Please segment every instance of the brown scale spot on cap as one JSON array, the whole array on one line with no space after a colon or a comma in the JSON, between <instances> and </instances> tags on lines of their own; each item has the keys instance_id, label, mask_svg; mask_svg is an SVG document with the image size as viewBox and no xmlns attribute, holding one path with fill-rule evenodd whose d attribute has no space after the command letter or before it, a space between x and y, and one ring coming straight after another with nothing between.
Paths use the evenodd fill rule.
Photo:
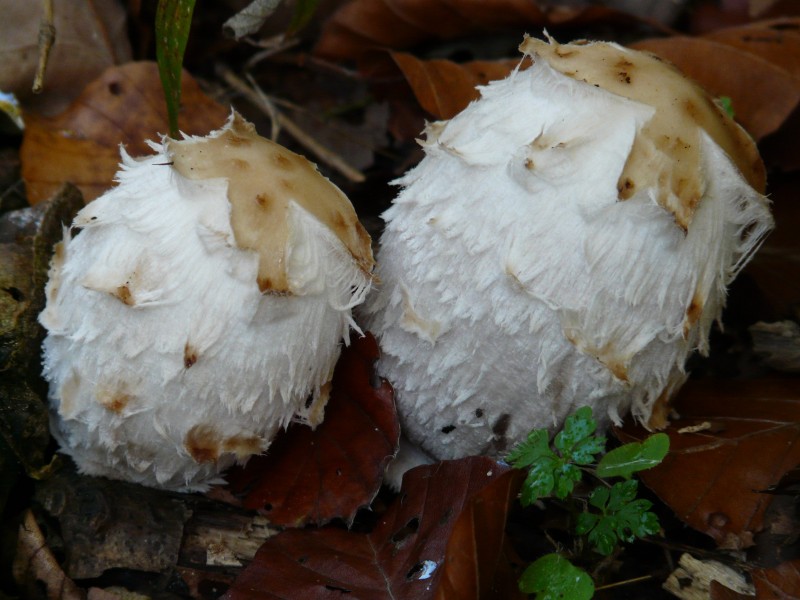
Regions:
<instances>
[{"instance_id":1,"label":"brown scale spot on cap","mask_svg":"<svg viewBox=\"0 0 800 600\"><path fill-rule=\"evenodd\" d=\"M184 367L187 369L191 368L198 360L198 355L196 350L187 342L184 348Z\"/></svg>"},{"instance_id":2,"label":"brown scale spot on cap","mask_svg":"<svg viewBox=\"0 0 800 600\"><path fill-rule=\"evenodd\" d=\"M132 293L127 283L117 287L114 291L113 295L126 305L131 306L135 305L135 301Z\"/></svg>"},{"instance_id":3,"label":"brown scale spot on cap","mask_svg":"<svg viewBox=\"0 0 800 600\"><path fill-rule=\"evenodd\" d=\"M295 184L294 182L287 179L281 179L279 183L280 187L287 191L291 192L295 190Z\"/></svg>"},{"instance_id":4,"label":"brown scale spot on cap","mask_svg":"<svg viewBox=\"0 0 800 600\"><path fill-rule=\"evenodd\" d=\"M647 428L651 430L663 430L669 423L668 417L671 410L671 388L667 386L661 393L653 404L650 415L647 422Z\"/></svg>"},{"instance_id":5,"label":"brown scale spot on cap","mask_svg":"<svg viewBox=\"0 0 800 600\"><path fill-rule=\"evenodd\" d=\"M223 451L235 454L238 460L241 461L255 454L261 453L264 449L263 441L259 436L239 434L231 437L223 441L222 446Z\"/></svg>"},{"instance_id":6,"label":"brown scale spot on cap","mask_svg":"<svg viewBox=\"0 0 800 600\"><path fill-rule=\"evenodd\" d=\"M76 371L72 370L69 377L63 383L58 391L59 397L58 414L65 418L70 418L77 407L77 403L76 399L78 390L80 383L80 376Z\"/></svg>"},{"instance_id":7,"label":"brown scale spot on cap","mask_svg":"<svg viewBox=\"0 0 800 600\"><path fill-rule=\"evenodd\" d=\"M634 182L631 178L627 177L623 177L618 183L617 190L618 188L618 199L623 200L630 199L634 195L636 187Z\"/></svg>"},{"instance_id":8,"label":"brown scale spot on cap","mask_svg":"<svg viewBox=\"0 0 800 600\"><path fill-rule=\"evenodd\" d=\"M282 169L287 170L291 169L294 167L293 163L289 157L282 153L275 153L273 156L273 160L276 166Z\"/></svg>"},{"instance_id":9,"label":"brown scale spot on cap","mask_svg":"<svg viewBox=\"0 0 800 600\"><path fill-rule=\"evenodd\" d=\"M525 158L524 164L525 168L529 170L533 170L535 166L535 164L533 160L529 158Z\"/></svg>"},{"instance_id":10,"label":"brown scale spot on cap","mask_svg":"<svg viewBox=\"0 0 800 600\"><path fill-rule=\"evenodd\" d=\"M242 171L246 171L250 170L251 164L246 160L241 159L237 158L232 158L228 160L230 165L233 170Z\"/></svg>"},{"instance_id":11,"label":"brown scale spot on cap","mask_svg":"<svg viewBox=\"0 0 800 600\"><path fill-rule=\"evenodd\" d=\"M700 320L704 306L704 300L696 291L689 305L686 310L686 316L683 325L683 333L684 339L688 338L691 328Z\"/></svg>"},{"instance_id":12,"label":"brown scale spot on cap","mask_svg":"<svg viewBox=\"0 0 800 600\"><path fill-rule=\"evenodd\" d=\"M97 398L98 402L105 408L112 412L119 413L129 404L132 398L129 394L119 392L109 394L101 393Z\"/></svg>"},{"instance_id":13,"label":"brown scale spot on cap","mask_svg":"<svg viewBox=\"0 0 800 600\"><path fill-rule=\"evenodd\" d=\"M256 195L255 200L258 205L262 208L267 208L271 207L273 201L271 197L263 192Z\"/></svg>"},{"instance_id":14,"label":"brown scale spot on cap","mask_svg":"<svg viewBox=\"0 0 800 600\"><path fill-rule=\"evenodd\" d=\"M690 117L695 120L699 120L701 117L701 110L696 103L690 99L686 99L683 103L683 108Z\"/></svg>"},{"instance_id":15,"label":"brown scale spot on cap","mask_svg":"<svg viewBox=\"0 0 800 600\"><path fill-rule=\"evenodd\" d=\"M600 359L602 363L606 366L617 379L624 382L628 382L627 366L620 360L609 358L604 359L606 360Z\"/></svg>"},{"instance_id":16,"label":"brown scale spot on cap","mask_svg":"<svg viewBox=\"0 0 800 600\"><path fill-rule=\"evenodd\" d=\"M201 424L196 424L187 433L184 439L184 446L192 458L198 463L214 462L218 459L220 452L219 436L211 425Z\"/></svg>"},{"instance_id":17,"label":"brown scale spot on cap","mask_svg":"<svg viewBox=\"0 0 800 600\"><path fill-rule=\"evenodd\" d=\"M618 79L622 82L628 84L632 83L631 82L631 78L628 72L626 71L621 71L617 73L617 75Z\"/></svg>"},{"instance_id":18,"label":"brown scale spot on cap","mask_svg":"<svg viewBox=\"0 0 800 600\"><path fill-rule=\"evenodd\" d=\"M230 146L239 147L244 147L251 146L252 142L251 138L241 135L240 135L234 133L226 138L225 143Z\"/></svg>"}]
</instances>

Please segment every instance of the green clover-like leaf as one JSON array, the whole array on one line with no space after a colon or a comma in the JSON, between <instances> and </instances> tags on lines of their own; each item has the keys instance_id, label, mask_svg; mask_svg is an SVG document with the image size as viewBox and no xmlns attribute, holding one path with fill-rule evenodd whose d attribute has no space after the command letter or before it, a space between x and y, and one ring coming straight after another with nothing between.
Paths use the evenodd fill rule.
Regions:
<instances>
[{"instance_id":1,"label":"green clover-like leaf","mask_svg":"<svg viewBox=\"0 0 800 600\"><path fill-rule=\"evenodd\" d=\"M520 469L536 465L542 457L557 458L551 449L549 443L549 435L547 431L543 429L532 430L526 440L517 445L509 454L505 460L514 467Z\"/></svg>"},{"instance_id":2,"label":"green clover-like leaf","mask_svg":"<svg viewBox=\"0 0 800 600\"><path fill-rule=\"evenodd\" d=\"M651 468L662 462L669 449L669 436L663 433L659 433L646 438L642 443L634 442L623 445L607 453L599 462L596 471L597 476L602 478L615 477L623 477L628 478L635 472Z\"/></svg>"},{"instance_id":3,"label":"green clover-like leaf","mask_svg":"<svg viewBox=\"0 0 800 600\"><path fill-rule=\"evenodd\" d=\"M565 558L557 554L553 553L542 556L529 566L523 573L519 582L519 587L522 592L535 595L536 600L590 600L594 594L594 584L590 576L583 570L575 566Z\"/></svg>"}]
</instances>

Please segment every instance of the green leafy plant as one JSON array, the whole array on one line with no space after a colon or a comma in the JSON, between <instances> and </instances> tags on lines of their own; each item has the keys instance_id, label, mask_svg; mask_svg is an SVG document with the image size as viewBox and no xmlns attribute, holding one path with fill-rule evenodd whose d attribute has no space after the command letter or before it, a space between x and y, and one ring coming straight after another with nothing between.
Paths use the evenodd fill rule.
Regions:
<instances>
[{"instance_id":1,"label":"green leafy plant","mask_svg":"<svg viewBox=\"0 0 800 600\"><path fill-rule=\"evenodd\" d=\"M597 425L590 407L582 407L566 419L563 429L551 440L547 431L542 429L533 430L526 440L513 449L506 459L513 467L528 470L519 498L524 507L548 497L571 500L576 512L574 534L583 536L591 549L604 557L610 555L620 542L627 542L656 533L660 526L656 515L649 511L653 504L647 500L637 498L638 482L630 478L636 472L656 466L663 460L669 450L669 437L661 432L642 441L626 444L605 453L606 437L596 434ZM595 586L590 575L558 553L550 553L539 558L526 569L519 581L521 591L536 594L537 600L555 600L561 598L584 600L593 597ZM575 498L575 485L587 475L597 482L585 498ZM605 479L619 477L624 480L611 484Z\"/></svg>"}]
</instances>

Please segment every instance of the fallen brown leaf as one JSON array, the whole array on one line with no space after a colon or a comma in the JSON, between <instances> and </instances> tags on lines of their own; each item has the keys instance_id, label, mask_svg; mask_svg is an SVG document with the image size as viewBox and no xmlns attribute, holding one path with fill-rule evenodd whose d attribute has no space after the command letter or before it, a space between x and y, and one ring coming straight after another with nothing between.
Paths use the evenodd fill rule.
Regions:
<instances>
[{"instance_id":1,"label":"fallen brown leaf","mask_svg":"<svg viewBox=\"0 0 800 600\"><path fill-rule=\"evenodd\" d=\"M487 458L473 457L416 468L407 473L399 496L369 534L361 534L330 527L320 529L288 530L266 541L253 560L224 597L229 600L297 599L310 600L344 594L363 600L398 598L417 598L468 599L492 589L508 506L515 495L517 474ZM488 594L484 597L515 598Z\"/></svg>"},{"instance_id":2,"label":"fallen brown leaf","mask_svg":"<svg viewBox=\"0 0 800 600\"><path fill-rule=\"evenodd\" d=\"M720 547L741 549L753 545L755 535L763 529L764 514L772 499L765 491L780 480L785 473L800 463L800 386L796 379L744 381L690 381L676 398L674 408L681 417L672 421L665 431L670 437L670 452L661 465L641 473L641 479L688 525L711 536ZM622 442L641 441L648 434L644 429L629 422L615 432ZM697 431L681 433L688 426Z\"/></svg>"},{"instance_id":3,"label":"fallen brown leaf","mask_svg":"<svg viewBox=\"0 0 800 600\"><path fill-rule=\"evenodd\" d=\"M266 455L252 457L245 467L228 471L229 490L239 497L246 508L258 509L267 515L272 524L298 527L311 523L320 525L338 517L350 522L358 509L369 504L379 490L386 465L396 452L399 439L399 422L395 411L392 387L382 380L378 387L373 387L373 364L378 357L378 345L370 334L354 341L342 353L335 370L331 395L323 423L313 431L308 426L294 425L274 440Z\"/></svg>"},{"instance_id":4,"label":"fallen brown leaf","mask_svg":"<svg viewBox=\"0 0 800 600\"><path fill-rule=\"evenodd\" d=\"M426 111L438 119L450 119L467 106L471 100L478 99L479 93L475 86L486 85L489 81L505 77L521 61L513 59L506 61L477 61L461 64L446 60L421 60L408 53L392 53L392 57L410 86L417 100Z\"/></svg>"},{"instance_id":5,"label":"fallen brown leaf","mask_svg":"<svg viewBox=\"0 0 800 600\"><path fill-rule=\"evenodd\" d=\"M366 51L378 48L404 49L430 39L449 39L475 32L511 27L542 26L545 22L543 11L535 3L524 0L488 0L465 2L457 2L445 0L352 0L340 8L326 23L315 48L315 53L331 60L345 60L357 58Z\"/></svg>"},{"instance_id":6,"label":"fallen brown leaf","mask_svg":"<svg viewBox=\"0 0 800 600\"><path fill-rule=\"evenodd\" d=\"M66 111L53 118L25 114L26 125L20 156L29 202L34 204L47 198L66 181L72 182L80 189L87 201L94 199L111 186L119 164L119 144L125 145L128 152L134 156L153 153L145 142L167 132L166 106L156 64L152 62L138 62L108 69L97 79L92 82ZM179 128L188 135L203 135L222 126L230 111L206 95L188 74L184 72L182 86L182 107L179 116Z\"/></svg>"},{"instance_id":7,"label":"fallen brown leaf","mask_svg":"<svg viewBox=\"0 0 800 600\"><path fill-rule=\"evenodd\" d=\"M784 562L776 568L768 569L758 569L751 573L756 590L756 599L761 600L794 600L800 597L800 560Z\"/></svg>"},{"instance_id":8,"label":"fallen brown leaf","mask_svg":"<svg viewBox=\"0 0 800 600\"><path fill-rule=\"evenodd\" d=\"M42 531L37 523L32 511L28 509L24 514L20 525L16 552L14 556L12 568L14 579L28 597L44 597L50 600L83 600L84 592L70 579L65 575L48 544Z\"/></svg>"}]
</instances>

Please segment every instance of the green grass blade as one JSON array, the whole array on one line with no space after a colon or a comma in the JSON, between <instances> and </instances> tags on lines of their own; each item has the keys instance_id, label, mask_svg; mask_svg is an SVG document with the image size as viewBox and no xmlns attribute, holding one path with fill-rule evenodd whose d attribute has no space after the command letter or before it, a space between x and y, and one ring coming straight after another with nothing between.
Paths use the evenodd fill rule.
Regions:
<instances>
[{"instance_id":1,"label":"green grass blade","mask_svg":"<svg viewBox=\"0 0 800 600\"><path fill-rule=\"evenodd\" d=\"M183 59L187 43L195 4L195 0L160 0L157 7L155 28L156 42L156 53L159 70L166 101L170 136L176 138L179 132L178 121L178 115L181 97L181 76Z\"/></svg>"}]
</instances>

